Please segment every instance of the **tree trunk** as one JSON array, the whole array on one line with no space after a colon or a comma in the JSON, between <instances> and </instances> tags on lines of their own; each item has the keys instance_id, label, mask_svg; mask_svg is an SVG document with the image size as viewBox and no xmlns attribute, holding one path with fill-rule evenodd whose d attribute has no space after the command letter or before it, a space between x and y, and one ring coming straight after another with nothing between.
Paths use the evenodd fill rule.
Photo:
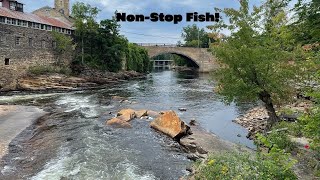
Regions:
<instances>
[{"instance_id":1,"label":"tree trunk","mask_svg":"<svg viewBox=\"0 0 320 180\"><path fill-rule=\"evenodd\" d=\"M267 127L267 130L269 130L273 125L279 121L279 117L278 117L274 108L274 106L272 101L271 96L267 91L262 91L264 92L259 93L259 98L264 102L267 112L269 116Z\"/></svg>"}]
</instances>

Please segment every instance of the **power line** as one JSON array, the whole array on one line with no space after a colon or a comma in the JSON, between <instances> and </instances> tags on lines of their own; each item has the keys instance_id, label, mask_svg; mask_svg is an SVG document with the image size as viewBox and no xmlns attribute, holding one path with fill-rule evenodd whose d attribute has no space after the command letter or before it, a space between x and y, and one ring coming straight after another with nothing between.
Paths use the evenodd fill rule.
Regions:
<instances>
[{"instance_id":1,"label":"power line","mask_svg":"<svg viewBox=\"0 0 320 180\"><path fill-rule=\"evenodd\" d=\"M129 32L124 31L120 31L120 32L125 33L138 35L142 36L155 37L167 38L172 39L180 39L182 38L170 37L161 36L151 35L139 33Z\"/></svg>"}]
</instances>

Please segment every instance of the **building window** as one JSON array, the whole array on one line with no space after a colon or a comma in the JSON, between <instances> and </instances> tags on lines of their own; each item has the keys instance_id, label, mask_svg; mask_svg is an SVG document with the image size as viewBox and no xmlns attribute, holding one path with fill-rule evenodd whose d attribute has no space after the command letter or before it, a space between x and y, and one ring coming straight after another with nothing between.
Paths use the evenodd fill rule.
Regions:
<instances>
[{"instance_id":1,"label":"building window","mask_svg":"<svg viewBox=\"0 0 320 180\"><path fill-rule=\"evenodd\" d=\"M46 25L42 24L41 25L41 29L44 30L46 29Z\"/></svg>"},{"instance_id":2,"label":"building window","mask_svg":"<svg viewBox=\"0 0 320 180\"><path fill-rule=\"evenodd\" d=\"M5 17L0 17L0 23L5 23L6 21L5 22Z\"/></svg>"},{"instance_id":3,"label":"building window","mask_svg":"<svg viewBox=\"0 0 320 180\"><path fill-rule=\"evenodd\" d=\"M47 25L46 28L46 30L51 31L52 30L52 26Z\"/></svg>"},{"instance_id":4,"label":"building window","mask_svg":"<svg viewBox=\"0 0 320 180\"><path fill-rule=\"evenodd\" d=\"M9 6L10 8L10 10L14 10L15 12L16 8L16 2L10 2Z\"/></svg>"},{"instance_id":5,"label":"building window","mask_svg":"<svg viewBox=\"0 0 320 180\"><path fill-rule=\"evenodd\" d=\"M41 43L41 48L45 48L45 40L42 40Z\"/></svg>"},{"instance_id":6,"label":"building window","mask_svg":"<svg viewBox=\"0 0 320 180\"><path fill-rule=\"evenodd\" d=\"M28 22L28 26L29 28L33 27L33 23L32 22Z\"/></svg>"},{"instance_id":7,"label":"building window","mask_svg":"<svg viewBox=\"0 0 320 180\"><path fill-rule=\"evenodd\" d=\"M23 11L23 5L24 4L18 3L16 5L16 11L24 12Z\"/></svg>"},{"instance_id":8,"label":"building window","mask_svg":"<svg viewBox=\"0 0 320 180\"><path fill-rule=\"evenodd\" d=\"M28 25L27 21L23 21L22 24L22 26L27 27L28 26L27 23Z\"/></svg>"},{"instance_id":9,"label":"building window","mask_svg":"<svg viewBox=\"0 0 320 180\"><path fill-rule=\"evenodd\" d=\"M5 38L4 34L0 34L0 43L5 43Z\"/></svg>"},{"instance_id":10,"label":"building window","mask_svg":"<svg viewBox=\"0 0 320 180\"><path fill-rule=\"evenodd\" d=\"M40 29L40 24L39 23L35 23L35 27L36 29Z\"/></svg>"},{"instance_id":11,"label":"building window","mask_svg":"<svg viewBox=\"0 0 320 180\"><path fill-rule=\"evenodd\" d=\"M55 41L52 42L52 47L55 49L57 46L57 42Z\"/></svg>"},{"instance_id":12,"label":"building window","mask_svg":"<svg viewBox=\"0 0 320 180\"><path fill-rule=\"evenodd\" d=\"M5 65L9 65L10 63L10 59L9 58L5 58Z\"/></svg>"},{"instance_id":13,"label":"building window","mask_svg":"<svg viewBox=\"0 0 320 180\"><path fill-rule=\"evenodd\" d=\"M22 21L21 20L17 20L18 24L17 22L17 25L20 26L22 25Z\"/></svg>"},{"instance_id":14,"label":"building window","mask_svg":"<svg viewBox=\"0 0 320 180\"><path fill-rule=\"evenodd\" d=\"M11 24L12 23L12 19L11 18L7 18L7 24Z\"/></svg>"},{"instance_id":15,"label":"building window","mask_svg":"<svg viewBox=\"0 0 320 180\"><path fill-rule=\"evenodd\" d=\"M33 47L33 39L31 38L29 38L28 44L29 42L29 47Z\"/></svg>"},{"instance_id":16,"label":"building window","mask_svg":"<svg viewBox=\"0 0 320 180\"><path fill-rule=\"evenodd\" d=\"M20 45L21 41L21 37L16 37L15 40L15 45L18 46Z\"/></svg>"},{"instance_id":17,"label":"building window","mask_svg":"<svg viewBox=\"0 0 320 180\"><path fill-rule=\"evenodd\" d=\"M12 25L16 25L17 24L17 20L16 19L12 19L11 23Z\"/></svg>"}]
</instances>

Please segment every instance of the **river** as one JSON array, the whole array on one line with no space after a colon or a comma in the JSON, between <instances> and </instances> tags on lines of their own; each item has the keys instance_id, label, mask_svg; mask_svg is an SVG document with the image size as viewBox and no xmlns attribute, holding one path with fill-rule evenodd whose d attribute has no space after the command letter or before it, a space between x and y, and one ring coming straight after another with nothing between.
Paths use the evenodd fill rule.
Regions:
<instances>
[{"instance_id":1,"label":"river","mask_svg":"<svg viewBox=\"0 0 320 180\"><path fill-rule=\"evenodd\" d=\"M156 111L169 110L175 110L182 119L187 122L194 118L206 130L216 134L223 139L252 148L254 148L253 142L245 138L247 131L231 121L244 112L251 106L246 104L240 105L225 105L222 101L222 97L213 92L214 81L210 81L209 75L188 74L171 71L152 72L146 80L135 80L97 90L84 91L65 93L39 94L19 94L0 96L0 104L8 104L37 105L53 113L36 122L17 137L10 145L10 153L4 157L0 169L0 179L29 179L33 180L88 179L176 179L187 174L186 167L192 164L181 150L178 144L151 129L147 120L134 120L132 123L133 129L114 129L105 125L105 121L113 116L119 110L124 108L141 109L148 109ZM122 102L112 100L112 96L128 97L128 101ZM186 108L187 112L179 112L177 108Z\"/></svg>"}]
</instances>

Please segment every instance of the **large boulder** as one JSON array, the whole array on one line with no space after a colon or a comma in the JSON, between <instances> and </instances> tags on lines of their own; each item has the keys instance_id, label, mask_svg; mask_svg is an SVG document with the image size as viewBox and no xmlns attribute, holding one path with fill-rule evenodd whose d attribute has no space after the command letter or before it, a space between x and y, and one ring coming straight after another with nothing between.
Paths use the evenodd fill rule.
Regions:
<instances>
[{"instance_id":1,"label":"large boulder","mask_svg":"<svg viewBox=\"0 0 320 180\"><path fill-rule=\"evenodd\" d=\"M113 118L109 120L105 123L108 125L113 126L119 128L132 128L132 125L131 127L130 123L127 122L118 118Z\"/></svg>"},{"instance_id":2,"label":"large boulder","mask_svg":"<svg viewBox=\"0 0 320 180\"><path fill-rule=\"evenodd\" d=\"M121 110L119 113L118 111L117 118L122 120L128 122L135 118L136 118L135 110L131 109L125 109Z\"/></svg>"},{"instance_id":3,"label":"large boulder","mask_svg":"<svg viewBox=\"0 0 320 180\"><path fill-rule=\"evenodd\" d=\"M188 126L182 121L181 120L174 111L168 111L166 112L162 112L162 114L155 120L150 123L151 127L167 135L176 140L178 140L182 137L189 134L190 132L190 127Z\"/></svg>"},{"instance_id":4,"label":"large boulder","mask_svg":"<svg viewBox=\"0 0 320 180\"><path fill-rule=\"evenodd\" d=\"M152 110L148 110L147 113L148 116L151 117L155 118L159 116L161 114L159 112L153 111Z\"/></svg>"},{"instance_id":5,"label":"large boulder","mask_svg":"<svg viewBox=\"0 0 320 180\"><path fill-rule=\"evenodd\" d=\"M135 114L137 118L139 118L143 117L148 116L147 110L137 110L139 111L135 111Z\"/></svg>"}]
</instances>

